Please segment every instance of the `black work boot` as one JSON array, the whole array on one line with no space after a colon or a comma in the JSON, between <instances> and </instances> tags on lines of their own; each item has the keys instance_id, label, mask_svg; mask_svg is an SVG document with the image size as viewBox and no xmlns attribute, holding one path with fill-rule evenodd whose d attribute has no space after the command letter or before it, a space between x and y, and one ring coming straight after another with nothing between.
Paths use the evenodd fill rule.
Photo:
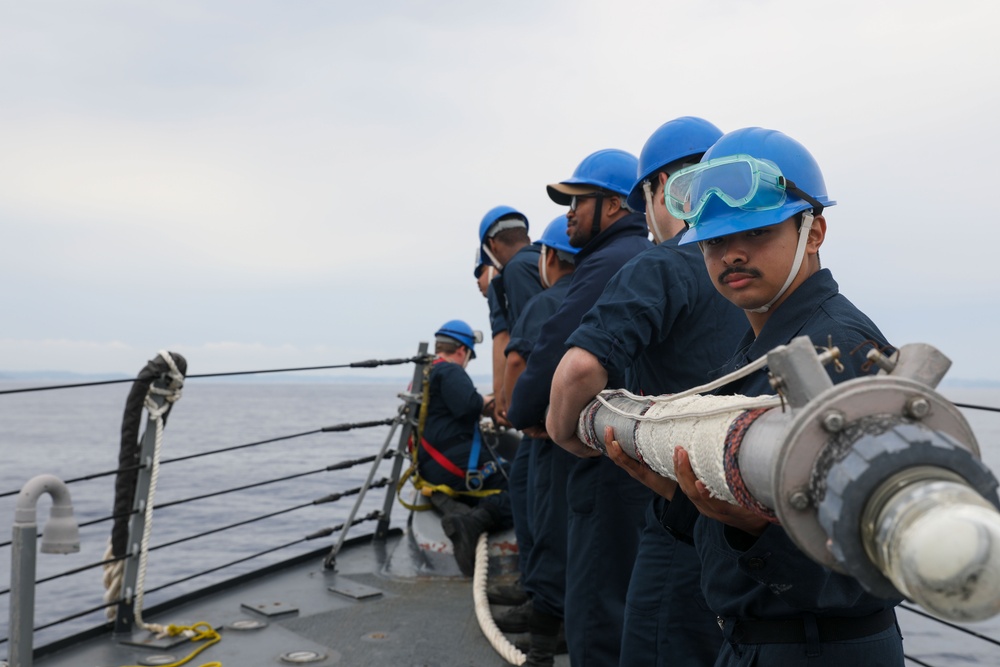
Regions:
<instances>
[{"instance_id":1,"label":"black work boot","mask_svg":"<svg viewBox=\"0 0 1000 667\"><path fill-rule=\"evenodd\" d=\"M555 655L564 655L568 653L568 646L566 641L564 629L561 624L557 637L557 642L555 651ZM530 653L531 645L531 639L530 636L526 638L514 640L514 644L517 649L526 654Z\"/></svg>"},{"instance_id":2,"label":"black work boot","mask_svg":"<svg viewBox=\"0 0 1000 667\"><path fill-rule=\"evenodd\" d=\"M524 667L553 667L558 645L558 632L563 619L533 609L529 621L530 645Z\"/></svg>"},{"instance_id":3,"label":"black work boot","mask_svg":"<svg viewBox=\"0 0 1000 667\"><path fill-rule=\"evenodd\" d=\"M510 583L501 583L489 584L487 587L487 596L490 603L503 606L513 606L522 604L528 600L528 596L519 579L517 579Z\"/></svg>"},{"instance_id":4,"label":"black work boot","mask_svg":"<svg viewBox=\"0 0 1000 667\"><path fill-rule=\"evenodd\" d=\"M509 633L519 633L528 631L530 619L533 612L531 601L528 601L508 610L494 619L496 625L502 632Z\"/></svg>"},{"instance_id":5,"label":"black work boot","mask_svg":"<svg viewBox=\"0 0 1000 667\"><path fill-rule=\"evenodd\" d=\"M442 519L442 526L445 533L452 542L455 558L462 573L467 576L473 576L475 561L475 553L479 535L485 532L489 532L497 523L492 513L484 507L480 506L465 514L452 514Z\"/></svg>"}]
</instances>

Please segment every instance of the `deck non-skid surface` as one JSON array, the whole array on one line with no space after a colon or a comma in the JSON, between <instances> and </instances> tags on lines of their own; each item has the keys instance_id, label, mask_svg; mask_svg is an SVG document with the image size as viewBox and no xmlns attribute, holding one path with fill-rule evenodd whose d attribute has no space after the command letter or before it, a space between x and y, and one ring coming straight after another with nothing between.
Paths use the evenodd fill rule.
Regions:
<instances>
[{"instance_id":1,"label":"deck non-skid surface","mask_svg":"<svg viewBox=\"0 0 1000 667\"><path fill-rule=\"evenodd\" d=\"M280 621L280 625L316 643L329 646L341 652L344 665L399 665L428 667L463 666L492 667L505 664L484 638L474 615L471 586L468 580L427 580L412 582L389 581L370 575L351 575L350 579L383 590L384 596L319 614Z\"/></svg>"},{"instance_id":2,"label":"deck non-skid surface","mask_svg":"<svg viewBox=\"0 0 1000 667\"><path fill-rule=\"evenodd\" d=\"M474 614L470 579L420 577L401 579L378 575L387 550L367 543L348 548L338 557L337 572L323 570L320 558L192 602L148 620L152 622L182 624L206 621L222 628L222 641L191 661L193 666L217 659L226 667L272 667L291 664L280 659L284 653L312 651L327 657L317 662L303 663L317 667L339 666L362 667L500 667L506 664L484 638ZM108 637L85 642L35 660L36 667L115 667L140 664L155 651L124 645ZM358 600L327 590L336 584L376 588L383 594ZM250 631L237 631L223 626L245 619L267 620L267 628ZM272 608L279 605L295 612L269 617L251 611L254 606ZM169 651L179 659L188 653L192 647L183 645ZM568 666L567 656L559 656L555 665ZM402 539L397 537L390 540L389 551Z\"/></svg>"}]
</instances>

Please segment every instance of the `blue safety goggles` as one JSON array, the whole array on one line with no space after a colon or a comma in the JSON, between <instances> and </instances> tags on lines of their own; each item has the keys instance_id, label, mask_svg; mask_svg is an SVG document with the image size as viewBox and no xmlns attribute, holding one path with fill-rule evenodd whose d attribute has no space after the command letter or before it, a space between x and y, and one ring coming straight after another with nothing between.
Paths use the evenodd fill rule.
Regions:
<instances>
[{"instance_id":1,"label":"blue safety goggles","mask_svg":"<svg viewBox=\"0 0 1000 667\"><path fill-rule=\"evenodd\" d=\"M697 226L702 212L713 196L722 200L727 206L745 211L766 211L783 207L790 194L812 204L815 209L822 210L823 204L799 189L789 180L784 177L777 165L743 154L738 154L713 159L682 169L671 175L666 186L665 198L668 211L675 217L686 222L692 227Z\"/></svg>"}]
</instances>

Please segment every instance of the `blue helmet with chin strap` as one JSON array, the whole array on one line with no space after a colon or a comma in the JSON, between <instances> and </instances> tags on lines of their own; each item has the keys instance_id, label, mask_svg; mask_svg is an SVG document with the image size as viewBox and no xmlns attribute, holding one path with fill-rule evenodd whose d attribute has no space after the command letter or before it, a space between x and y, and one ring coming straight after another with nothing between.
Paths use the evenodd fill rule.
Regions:
<instances>
[{"instance_id":1,"label":"blue helmet with chin strap","mask_svg":"<svg viewBox=\"0 0 1000 667\"><path fill-rule=\"evenodd\" d=\"M687 221L690 227L681 240L681 244L703 241L744 231L775 225L803 211L811 209L817 215L826 207L837 204L828 197L823 175L816 161L806 148L797 141L778 131L756 127L737 130L724 135L703 156L701 163L672 174L667 184L667 203L671 213Z\"/></svg>"},{"instance_id":2,"label":"blue helmet with chin strap","mask_svg":"<svg viewBox=\"0 0 1000 667\"><path fill-rule=\"evenodd\" d=\"M624 196L628 195L634 181L638 163L637 158L628 152L616 149L603 149L589 155L581 161L570 178L547 186L548 195L557 205L568 206L573 196L591 194L601 190Z\"/></svg>"},{"instance_id":3,"label":"blue helmet with chin strap","mask_svg":"<svg viewBox=\"0 0 1000 667\"><path fill-rule=\"evenodd\" d=\"M498 221L509 219L517 219L522 222L525 229L528 229L528 219L524 214L510 206L500 205L489 210L483 217L479 227L479 239L481 243L485 242L489 231Z\"/></svg>"},{"instance_id":4,"label":"blue helmet with chin strap","mask_svg":"<svg viewBox=\"0 0 1000 667\"><path fill-rule=\"evenodd\" d=\"M568 220L566 215L560 215L551 222L545 229L541 237L534 242L535 245L540 245L573 255L579 252L579 248L574 247L570 244L568 232Z\"/></svg>"},{"instance_id":5,"label":"blue helmet with chin strap","mask_svg":"<svg viewBox=\"0 0 1000 667\"><path fill-rule=\"evenodd\" d=\"M666 169L669 173L683 166L684 162L697 162L700 158L723 134L720 129L708 121L698 117L684 116L664 123L651 135L644 145L638 160L637 177L630 190L627 201L630 208L635 211L644 212L647 207L642 184L655 173ZM675 167L670 166L677 162Z\"/></svg>"},{"instance_id":6,"label":"blue helmet with chin strap","mask_svg":"<svg viewBox=\"0 0 1000 667\"><path fill-rule=\"evenodd\" d=\"M484 249L488 238L494 235L503 228L522 227L527 231L529 227L528 219L524 214L510 206L500 205L489 210L483 217L479 227L480 255L481 263L492 263L490 257Z\"/></svg>"},{"instance_id":7,"label":"blue helmet with chin strap","mask_svg":"<svg viewBox=\"0 0 1000 667\"><path fill-rule=\"evenodd\" d=\"M482 332L473 330L467 323L461 320L450 320L442 325L435 333L435 339L440 342L456 342L467 347L470 351L471 357L475 359L475 344L483 340Z\"/></svg>"}]
</instances>

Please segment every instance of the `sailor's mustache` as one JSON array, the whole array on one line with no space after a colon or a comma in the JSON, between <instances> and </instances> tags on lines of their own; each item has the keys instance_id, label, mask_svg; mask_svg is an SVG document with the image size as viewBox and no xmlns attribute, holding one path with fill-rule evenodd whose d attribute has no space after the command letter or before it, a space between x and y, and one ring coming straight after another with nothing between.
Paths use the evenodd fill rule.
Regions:
<instances>
[{"instance_id":1,"label":"sailor's mustache","mask_svg":"<svg viewBox=\"0 0 1000 667\"><path fill-rule=\"evenodd\" d=\"M763 277L760 271L754 268L748 267L729 267L719 274L718 279L719 282L724 282L727 277L733 274L742 274L757 278Z\"/></svg>"}]
</instances>

